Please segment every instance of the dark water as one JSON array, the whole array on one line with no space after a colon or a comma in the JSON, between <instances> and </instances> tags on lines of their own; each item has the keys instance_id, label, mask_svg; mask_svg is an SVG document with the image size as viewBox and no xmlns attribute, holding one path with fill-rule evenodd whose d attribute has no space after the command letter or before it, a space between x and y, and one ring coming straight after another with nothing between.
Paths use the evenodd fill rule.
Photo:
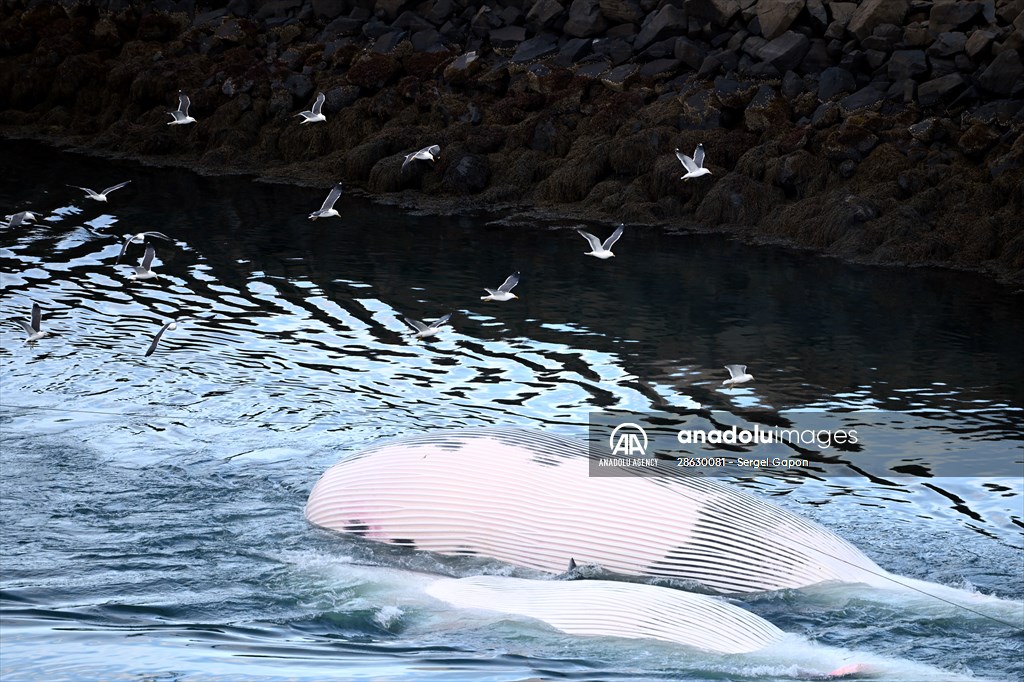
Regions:
<instances>
[{"instance_id":1,"label":"dark water","mask_svg":"<svg viewBox=\"0 0 1024 682\"><path fill-rule=\"evenodd\" d=\"M761 656L715 656L650 642L570 637L531 623L447 611L418 592L425 573L469 574L482 568L365 544L308 527L301 515L306 496L319 474L345 454L380 439L449 426L512 425L583 437L590 411L709 409L725 420L804 422L806 413L877 409L901 413L915 428L895 433L886 448L911 448L915 429L926 428L965 457L1021 453L1023 298L976 276L948 272L856 267L802 253L740 245L723 238L628 227L609 262L589 258L573 224L495 216L435 218L374 206L346 194L338 204L344 218L309 222L327 192L87 158L24 143L0 145L0 206L41 212L39 225L0 231L0 318L26 318L33 300L41 303L50 337L26 345L17 323L0 322L0 648L0 675L6 679L462 679L797 679L834 668L837 650L857 660L889 660L883 679L948 679L953 675L1015 680L1024 676L1024 562L1021 475L879 479L884 470L853 478L810 480L751 475L737 481L835 530L892 572L1002 598L982 609L1015 627L927 598L889 595L847 586L754 596L743 603L793 635L787 648ZM156 242L158 280L130 282L116 236L144 230L164 231L175 243ZM430 343L410 343L401 315L431 320L452 310L452 324ZM478 297L516 270L523 272L516 302L482 304ZM757 380L734 390L721 391L722 364L747 363ZM65 184L107 187L130 178L133 183L98 205ZM163 321L189 316L147 359L142 353ZM132 245L124 262L137 264L144 247Z\"/></svg>"}]
</instances>

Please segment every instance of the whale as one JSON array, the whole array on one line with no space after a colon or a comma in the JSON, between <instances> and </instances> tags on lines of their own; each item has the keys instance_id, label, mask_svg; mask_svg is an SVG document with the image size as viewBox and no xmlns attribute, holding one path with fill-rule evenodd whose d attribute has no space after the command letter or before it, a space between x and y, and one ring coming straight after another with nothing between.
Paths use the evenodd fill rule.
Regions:
<instances>
[{"instance_id":1,"label":"whale","mask_svg":"<svg viewBox=\"0 0 1024 682\"><path fill-rule=\"evenodd\" d=\"M344 458L321 475L308 497L304 516L314 525L371 540L444 555L482 557L557 575L573 562L596 565L613 574L696 583L709 593L727 595L804 587L830 581L891 587L890 576L856 547L825 528L724 480L672 474L649 476L591 477L586 442L535 431L497 427L437 431L378 443Z\"/></svg>"}]
</instances>

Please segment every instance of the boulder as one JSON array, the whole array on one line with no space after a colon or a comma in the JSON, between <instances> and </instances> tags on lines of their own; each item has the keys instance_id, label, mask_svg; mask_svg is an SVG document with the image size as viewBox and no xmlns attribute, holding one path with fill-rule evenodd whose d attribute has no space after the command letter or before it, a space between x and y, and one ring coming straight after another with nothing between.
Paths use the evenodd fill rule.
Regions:
<instances>
[{"instance_id":1,"label":"boulder","mask_svg":"<svg viewBox=\"0 0 1024 682\"><path fill-rule=\"evenodd\" d=\"M518 46L511 60L516 63L521 63L528 62L546 55L556 52L558 48L558 43L557 38L550 34L544 33L524 41Z\"/></svg>"},{"instance_id":2,"label":"boulder","mask_svg":"<svg viewBox=\"0 0 1024 682\"><path fill-rule=\"evenodd\" d=\"M909 0L865 0L855 9L846 28L859 39L863 39L870 35L876 26L883 24L901 25L910 5Z\"/></svg>"},{"instance_id":3,"label":"boulder","mask_svg":"<svg viewBox=\"0 0 1024 682\"><path fill-rule=\"evenodd\" d=\"M974 59L986 51L989 47L995 37L995 33L988 30L977 30L971 33L964 46L964 50L968 57Z\"/></svg>"},{"instance_id":4,"label":"boulder","mask_svg":"<svg viewBox=\"0 0 1024 682\"><path fill-rule=\"evenodd\" d=\"M924 50L898 50L893 53L888 65L887 72L888 78L892 81L898 81L922 75L928 72L928 63Z\"/></svg>"},{"instance_id":5,"label":"boulder","mask_svg":"<svg viewBox=\"0 0 1024 682\"><path fill-rule=\"evenodd\" d=\"M935 42L930 45L927 51L929 56L946 57L955 55L964 51L967 40L967 36L961 32L944 32L939 34Z\"/></svg>"},{"instance_id":6,"label":"boulder","mask_svg":"<svg viewBox=\"0 0 1024 682\"><path fill-rule=\"evenodd\" d=\"M600 9L599 0L573 0L568 13L568 18L563 28L564 32L570 36L581 38L596 36L604 32L607 28L607 22Z\"/></svg>"},{"instance_id":7,"label":"boulder","mask_svg":"<svg viewBox=\"0 0 1024 682\"><path fill-rule=\"evenodd\" d=\"M599 0L599 5L601 13L609 22L639 24L645 13L640 6L635 0Z\"/></svg>"},{"instance_id":8,"label":"boulder","mask_svg":"<svg viewBox=\"0 0 1024 682\"><path fill-rule=\"evenodd\" d=\"M549 27L554 24L556 20L564 11L564 7L556 0L537 0L526 15L527 24L536 31Z\"/></svg>"},{"instance_id":9,"label":"boulder","mask_svg":"<svg viewBox=\"0 0 1024 682\"><path fill-rule=\"evenodd\" d=\"M656 40L667 37L672 34L685 34L688 27L687 15L684 11L671 5L666 4L658 11L648 15L634 41L633 48L637 52Z\"/></svg>"},{"instance_id":10,"label":"boulder","mask_svg":"<svg viewBox=\"0 0 1024 682\"><path fill-rule=\"evenodd\" d=\"M768 40L772 40L784 34L805 6L805 0L762 0L757 3L757 16L763 37Z\"/></svg>"},{"instance_id":11,"label":"boulder","mask_svg":"<svg viewBox=\"0 0 1024 682\"><path fill-rule=\"evenodd\" d=\"M1009 95L1020 81L1024 71L1020 55L1016 50L1004 50L995 57L978 79L978 84L987 91L1002 95Z\"/></svg>"},{"instance_id":12,"label":"boulder","mask_svg":"<svg viewBox=\"0 0 1024 682\"><path fill-rule=\"evenodd\" d=\"M674 53L675 58L679 59L693 69L698 69L701 65L706 55L706 50L697 43L685 37L679 37L675 39Z\"/></svg>"},{"instance_id":13,"label":"boulder","mask_svg":"<svg viewBox=\"0 0 1024 682\"><path fill-rule=\"evenodd\" d=\"M856 91L857 85L855 77L848 70L838 67L831 67L824 70L821 75L818 87L818 99L824 102L831 100L836 95L844 93L852 93Z\"/></svg>"},{"instance_id":14,"label":"boulder","mask_svg":"<svg viewBox=\"0 0 1024 682\"><path fill-rule=\"evenodd\" d=\"M975 16L981 13L982 3L976 2L961 2L950 0L944 0L932 5L929 15L929 29L934 37L941 33L951 31L970 22Z\"/></svg>"},{"instance_id":15,"label":"boulder","mask_svg":"<svg viewBox=\"0 0 1024 682\"><path fill-rule=\"evenodd\" d=\"M802 60L810 48L810 40L804 34L793 31L787 31L769 42L760 49L758 57L771 64L781 72L794 69Z\"/></svg>"},{"instance_id":16,"label":"boulder","mask_svg":"<svg viewBox=\"0 0 1024 682\"><path fill-rule=\"evenodd\" d=\"M918 88L918 103L923 106L929 106L940 103L944 100L948 101L966 86L966 82L959 73L951 73L922 83Z\"/></svg>"},{"instance_id":17,"label":"boulder","mask_svg":"<svg viewBox=\"0 0 1024 682\"><path fill-rule=\"evenodd\" d=\"M445 168L441 183L442 188L446 193L455 194L475 194L485 189L490 179L490 171L488 157L483 155L467 153L463 155L455 162L450 164Z\"/></svg>"},{"instance_id":18,"label":"boulder","mask_svg":"<svg viewBox=\"0 0 1024 682\"><path fill-rule=\"evenodd\" d=\"M741 10L738 0L685 0L684 7L689 15L705 19L711 22L718 27L725 28Z\"/></svg>"}]
</instances>

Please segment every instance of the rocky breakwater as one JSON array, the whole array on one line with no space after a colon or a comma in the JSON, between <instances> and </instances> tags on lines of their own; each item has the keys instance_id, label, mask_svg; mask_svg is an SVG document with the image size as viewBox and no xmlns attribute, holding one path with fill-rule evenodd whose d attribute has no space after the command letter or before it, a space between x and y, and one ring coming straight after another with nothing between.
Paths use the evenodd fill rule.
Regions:
<instances>
[{"instance_id":1,"label":"rocky breakwater","mask_svg":"<svg viewBox=\"0 0 1024 682\"><path fill-rule=\"evenodd\" d=\"M505 2L300 0L232 1L215 8L200 2L46 2L5 0L0 18L0 124L5 134L42 137L149 160L156 158L208 170L250 171L329 184L337 180L362 185L372 193L435 200L454 208L524 204L597 219L730 230L752 240L780 241L856 260L977 268L1024 282L1024 0L937 1L925 0L512 0ZM712 175L685 182L674 149L690 153L703 142ZM191 94L194 126L166 126L179 87ZM442 146L437 162L401 171L403 154L432 143ZM296 115L320 92L326 93L326 123L299 126Z\"/></svg>"}]
</instances>

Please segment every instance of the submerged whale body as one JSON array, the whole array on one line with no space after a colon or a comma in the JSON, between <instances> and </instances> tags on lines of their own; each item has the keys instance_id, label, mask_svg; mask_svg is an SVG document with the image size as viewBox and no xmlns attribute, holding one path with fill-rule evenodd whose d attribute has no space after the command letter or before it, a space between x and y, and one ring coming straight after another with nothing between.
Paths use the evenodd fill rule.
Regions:
<instances>
[{"instance_id":1,"label":"submerged whale body","mask_svg":"<svg viewBox=\"0 0 1024 682\"><path fill-rule=\"evenodd\" d=\"M426 588L426 593L455 607L479 609L523 616L542 621L568 634L660 639L718 653L749 653L760 650L779 641L785 634L769 622L752 613L721 599L652 585L598 580L590 581L572 581L534 580L494 576L476 576L464 578L440 578Z\"/></svg>"},{"instance_id":2,"label":"submerged whale body","mask_svg":"<svg viewBox=\"0 0 1024 682\"><path fill-rule=\"evenodd\" d=\"M608 477L591 477L585 444L565 438L515 429L453 430L389 441L348 457L325 472L310 494L304 514L314 525L375 540L443 554L488 557L523 567L561 573L572 559L581 564L596 564L613 573L695 581L715 592L728 594L801 587L828 581L885 584L888 575L854 546L820 526L724 481L673 475Z\"/></svg>"}]
</instances>

